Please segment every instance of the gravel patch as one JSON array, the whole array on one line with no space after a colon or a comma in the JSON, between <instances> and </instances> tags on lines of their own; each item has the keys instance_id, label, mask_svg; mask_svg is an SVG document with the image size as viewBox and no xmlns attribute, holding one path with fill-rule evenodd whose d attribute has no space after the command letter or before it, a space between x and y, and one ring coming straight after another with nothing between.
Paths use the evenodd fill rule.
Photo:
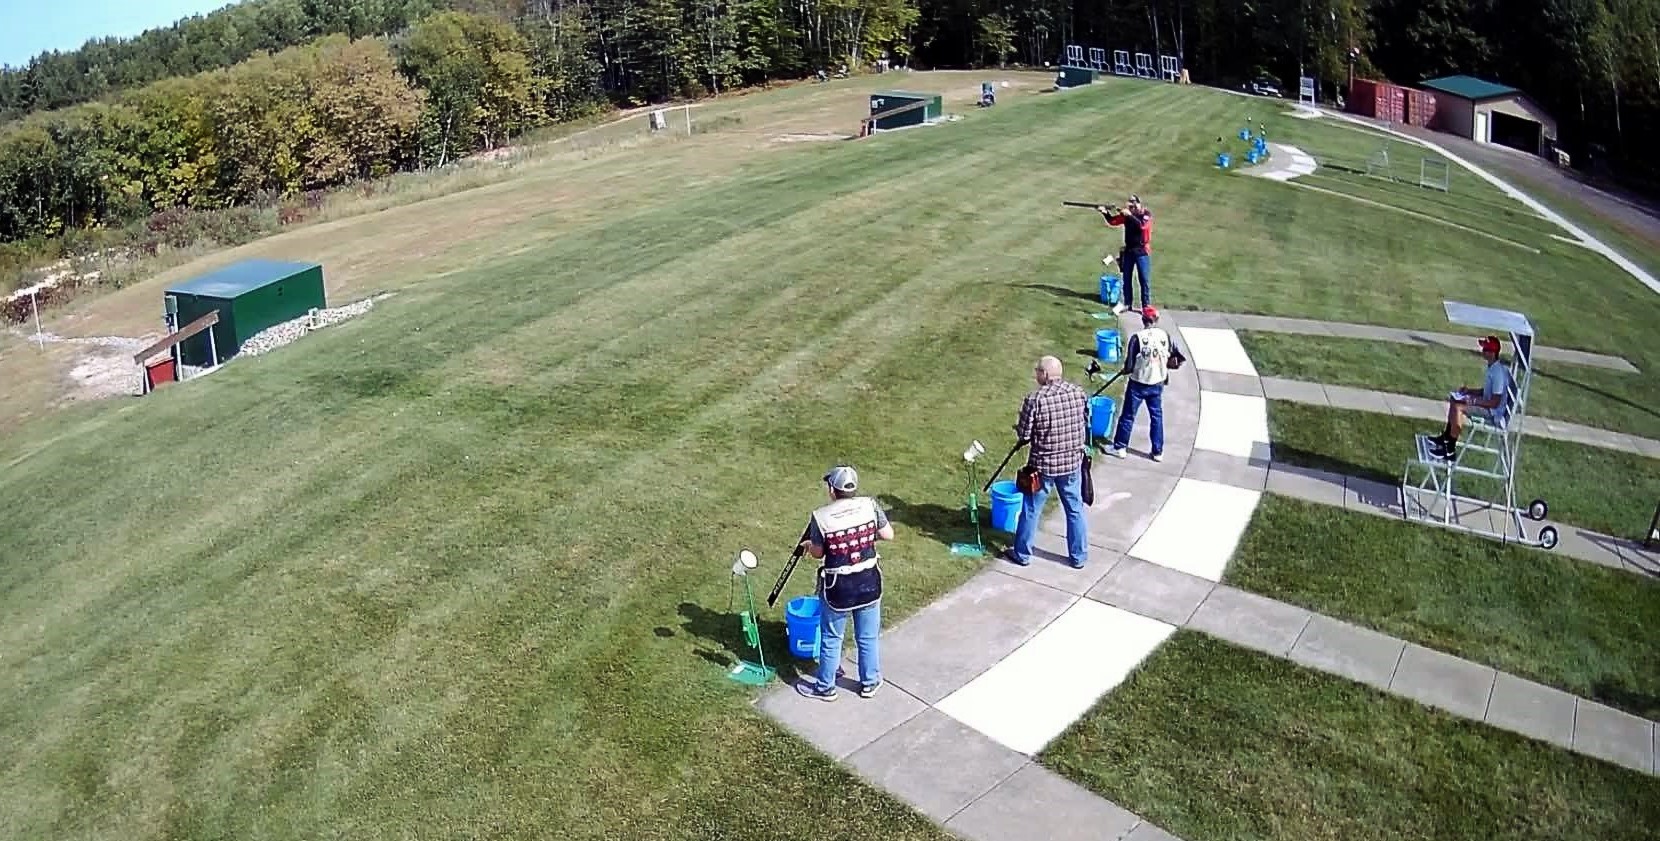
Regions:
<instances>
[{"instance_id":1,"label":"gravel patch","mask_svg":"<svg viewBox=\"0 0 1660 841\"><path fill-rule=\"evenodd\" d=\"M375 298L369 298L342 307L318 310L314 318L309 314L274 326L254 335L244 342L238 356L258 356L289 344L316 329L320 329L363 314L372 308L376 300L383 299L388 296L384 295Z\"/></svg>"}]
</instances>

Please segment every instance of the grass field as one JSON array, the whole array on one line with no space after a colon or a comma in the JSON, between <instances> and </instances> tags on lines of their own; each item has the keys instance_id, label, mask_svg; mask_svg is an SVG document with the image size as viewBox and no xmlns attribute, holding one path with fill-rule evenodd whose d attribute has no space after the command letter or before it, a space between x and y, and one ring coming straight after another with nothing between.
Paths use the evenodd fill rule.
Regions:
<instances>
[{"instance_id":1,"label":"grass field","mask_svg":"<svg viewBox=\"0 0 1660 841\"><path fill-rule=\"evenodd\" d=\"M776 134L835 124L851 134L878 79L752 95L723 130L672 141L546 154L497 184L285 233L72 306L47 326L60 335L130 335L154 329L166 283L243 255L322 260L334 302L396 291L367 315L149 398L54 407L65 374L13 339L0 348L0 646L1 838L425 838L702 839L727 836L934 839L944 834L770 723L721 672L742 649L726 568L741 545L760 553L768 582L823 491L817 479L831 462L850 459L896 521L884 618L892 625L974 571L946 545L968 537L957 454L968 440L1005 441L1037 355L1059 354L1075 379L1091 341L1094 281L1114 233L1058 201L1142 195L1159 216L1158 302L1414 325L1438 316L1443 295L1500 303L1522 296L1541 260L1497 251L1476 236L1332 197L1214 170L1209 159L1241 100L1216 92L1118 80L1061 95L1011 96L985 112L966 107L983 73L908 77L906 86L949 90L963 121L855 142L775 143ZM1611 353L1652 339L1657 299L1586 254L1550 258L1579 309L1540 312L1541 328ZM1349 133L1268 114L1276 140L1340 144ZM774 659L783 655L783 625L772 611L763 628Z\"/></svg>"},{"instance_id":2,"label":"grass field","mask_svg":"<svg viewBox=\"0 0 1660 841\"><path fill-rule=\"evenodd\" d=\"M1640 538L1650 522L1660 491L1660 461L1635 454L1544 438L1527 437L1521 446L1517 484L1518 504L1525 507L1535 497L1547 500L1550 519L1618 537ZM1347 410L1282 401L1269 401L1269 424L1274 460L1398 485L1416 432L1438 433L1443 424L1355 410ZM1460 494L1482 498L1496 491L1497 481L1476 477L1460 477Z\"/></svg>"},{"instance_id":3,"label":"grass field","mask_svg":"<svg viewBox=\"0 0 1660 841\"><path fill-rule=\"evenodd\" d=\"M1660 825L1660 800L1654 778L1464 720L1341 679L1191 632L1179 631L1129 678L1043 753L1044 764L1184 839L1290 841L1381 841L1408 838L1442 841L1541 841L1572 838L1651 839Z\"/></svg>"},{"instance_id":4,"label":"grass field","mask_svg":"<svg viewBox=\"0 0 1660 841\"><path fill-rule=\"evenodd\" d=\"M1225 577L1226 583L1553 686L1651 719L1660 718L1660 653L1652 643L1652 625L1660 616L1660 588L1629 574L1558 555L1486 541L1406 522L1270 495L1260 504Z\"/></svg>"},{"instance_id":5,"label":"grass field","mask_svg":"<svg viewBox=\"0 0 1660 841\"><path fill-rule=\"evenodd\" d=\"M1369 389L1440 400L1456 386L1479 384L1485 366L1477 351L1379 341L1246 331L1239 331L1239 338L1261 375ZM1660 377L1648 372L1636 373L1548 361L1537 361L1527 407L1530 418L1551 418L1660 440Z\"/></svg>"}]
</instances>

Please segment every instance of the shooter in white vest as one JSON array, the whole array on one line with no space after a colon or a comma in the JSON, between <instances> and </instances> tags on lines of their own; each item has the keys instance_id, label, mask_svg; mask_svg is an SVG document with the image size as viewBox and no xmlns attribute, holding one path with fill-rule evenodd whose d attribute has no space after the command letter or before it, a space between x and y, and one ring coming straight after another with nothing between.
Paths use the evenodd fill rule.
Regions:
<instances>
[{"instance_id":1,"label":"shooter in white vest","mask_svg":"<svg viewBox=\"0 0 1660 841\"><path fill-rule=\"evenodd\" d=\"M821 560L819 591L822 609L820 622L821 644L815 681L797 683L800 694L829 702L837 697L836 681L847 622L851 616L857 648L860 697L871 698L882 684L878 648L882 584L877 541L894 539L894 530L884 511L871 498L857 495L858 477L852 466L837 465L824 476L831 502L813 511L806 540L808 554Z\"/></svg>"},{"instance_id":2,"label":"shooter in white vest","mask_svg":"<svg viewBox=\"0 0 1660 841\"><path fill-rule=\"evenodd\" d=\"M1156 325L1160 315L1153 306L1145 306L1141 312L1143 329L1132 335L1126 350L1124 372L1128 377L1123 406L1109 455L1123 459L1130 440L1135 418L1142 404L1146 404L1150 419L1151 459L1162 462L1164 443L1162 407L1162 394L1170 370L1179 369L1186 359L1167 332Z\"/></svg>"}]
</instances>

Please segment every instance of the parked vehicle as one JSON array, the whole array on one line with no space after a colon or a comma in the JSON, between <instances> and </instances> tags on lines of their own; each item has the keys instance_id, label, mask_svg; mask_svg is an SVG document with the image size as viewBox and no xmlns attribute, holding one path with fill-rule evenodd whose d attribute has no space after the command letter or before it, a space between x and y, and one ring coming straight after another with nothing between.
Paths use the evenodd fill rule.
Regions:
<instances>
[{"instance_id":1,"label":"parked vehicle","mask_svg":"<svg viewBox=\"0 0 1660 841\"><path fill-rule=\"evenodd\" d=\"M1270 79L1263 77L1249 83L1243 88L1248 92L1256 95L1283 98L1284 96L1276 82Z\"/></svg>"}]
</instances>

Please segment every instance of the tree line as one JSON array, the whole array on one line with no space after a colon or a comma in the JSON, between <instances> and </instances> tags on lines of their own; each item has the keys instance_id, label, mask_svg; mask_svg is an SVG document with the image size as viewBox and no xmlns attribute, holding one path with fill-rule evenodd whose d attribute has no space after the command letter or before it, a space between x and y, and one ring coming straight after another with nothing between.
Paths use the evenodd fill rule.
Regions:
<instances>
[{"instance_id":1,"label":"tree line","mask_svg":"<svg viewBox=\"0 0 1660 841\"><path fill-rule=\"evenodd\" d=\"M607 107L699 95L842 66L865 67L881 57L912 66L1041 65L1059 60L1068 44L1179 56L1196 81L1230 86L1269 75L1294 92L1297 75L1315 75L1329 92L1353 74L1413 84L1434 76L1468 72L1522 88L1558 117L1565 146L1578 157L1598 143L1598 160L1619 168L1629 181L1660 185L1644 140L1660 128L1660 0L970 0L250 0L129 39L98 39L75 51L43 53L24 67L0 70L0 242L35 240L178 208L218 208L321 189L398 170L439 165L506 142L533 128Z\"/></svg>"}]
</instances>

